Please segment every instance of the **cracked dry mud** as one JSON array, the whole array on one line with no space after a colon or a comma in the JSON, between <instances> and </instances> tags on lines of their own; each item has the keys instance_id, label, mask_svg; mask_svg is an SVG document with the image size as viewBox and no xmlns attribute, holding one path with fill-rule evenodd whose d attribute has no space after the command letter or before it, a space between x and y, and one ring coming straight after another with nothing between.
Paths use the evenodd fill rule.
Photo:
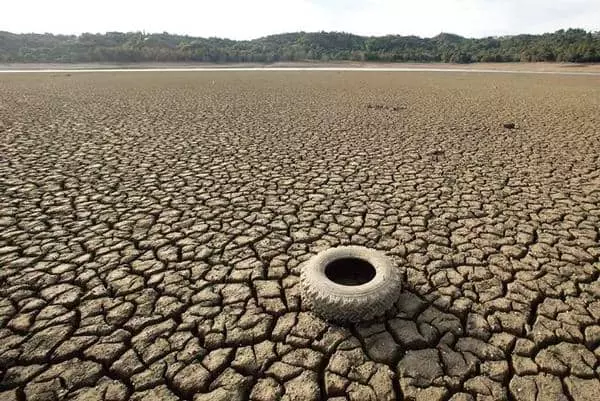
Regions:
<instances>
[{"instance_id":1,"label":"cracked dry mud","mask_svg":"<svg viewBox=\"0 0 600 401\"><path fill-rule=\"evenodd\" d=\"M0 79L0 400L308 400L597 400L600 393L600 244L600 91L597 78L474 74L322 72L137 73L13 75ZM304 309L299 298L299 265L320 250L343 244L363 245L385 251L402 270L405 292L386 320L343 328L323 321ZM516 122L517 130L502 129L504 122Z\"/></svg>"}]
</instances>

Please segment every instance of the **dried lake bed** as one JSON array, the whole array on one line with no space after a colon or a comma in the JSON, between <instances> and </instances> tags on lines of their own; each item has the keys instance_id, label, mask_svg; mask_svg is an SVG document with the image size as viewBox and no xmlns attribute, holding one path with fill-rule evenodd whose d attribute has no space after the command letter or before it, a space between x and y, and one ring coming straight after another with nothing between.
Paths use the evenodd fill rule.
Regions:
<instances>
[{"instance_id":1,"label":"dried lake bed","mask_svg":"<svg viewBox=\"0 0 600 401\"><path fill-rule=\"evenodd\" d=\"M395 400L595 400L600 392L600 87L597 76L416 71L235 71L10 73L0 76L0 400ZM404 288L397 306L386 318L366 324L341 326L323 321L306 309L298 295L301 264L320 250L353 243L384 251L402 273Z\"/></svg>"}]
</instances>

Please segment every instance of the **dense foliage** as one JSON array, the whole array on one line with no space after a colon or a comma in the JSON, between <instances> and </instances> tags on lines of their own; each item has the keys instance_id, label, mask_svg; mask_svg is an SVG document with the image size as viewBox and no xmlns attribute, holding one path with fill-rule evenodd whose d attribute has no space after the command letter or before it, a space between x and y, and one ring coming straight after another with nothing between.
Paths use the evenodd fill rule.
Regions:
<instances>
[{"instance_id":1,"label":"dense foliage","mask_svg":"<svg viewBox=\"0 0 600 401\"><path fill-rule=\"evenodd\" d=\"M163 62L190 61L213 62L263 62L317 60L387 61L444 62L466 63L473 62L557 61L580 62L600 62L600 32L590 32L580 29L569 29L541 35L524 35L471 39L451 34L443 33L432 38L409 36L364 37L346 33L331 32L307 33L303 32L274 35L248 41L238 41L216 38L198 38L165 33L159 34L147 34L139 32L125 33L111 32L104 34L61 35L45 34L15 34L0 31L0 62L64 62L69 63L92 62L138 62L142 61Z\"/></svg>"}]
</instances>

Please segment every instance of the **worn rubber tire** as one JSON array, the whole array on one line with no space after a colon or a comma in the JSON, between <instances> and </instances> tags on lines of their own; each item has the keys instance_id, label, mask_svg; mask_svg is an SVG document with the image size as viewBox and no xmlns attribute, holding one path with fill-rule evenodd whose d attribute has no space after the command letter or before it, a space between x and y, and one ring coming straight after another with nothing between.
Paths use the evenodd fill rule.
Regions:
<instances>
[{"instance_id":1,"label":"worn rubber tire","mask_svg":"<svg viewBox=\"0 0 600 401\"><path fill-rule=\"evenodd\" d=\"M400 271L383 253L368 248L357 246L341 246L324 251L314 256L306 262L301 271L301 294L303 302L318 315L328 320L344 322L355 322L369 320L382 315L393 306L400 296L402 285ZM335 260L345 258L356 258L364 260L371 264L375 270L375 276L365 284L349 286L336 283L329 279L325 273L325 267Z\"/></svg>"}]
</instances>

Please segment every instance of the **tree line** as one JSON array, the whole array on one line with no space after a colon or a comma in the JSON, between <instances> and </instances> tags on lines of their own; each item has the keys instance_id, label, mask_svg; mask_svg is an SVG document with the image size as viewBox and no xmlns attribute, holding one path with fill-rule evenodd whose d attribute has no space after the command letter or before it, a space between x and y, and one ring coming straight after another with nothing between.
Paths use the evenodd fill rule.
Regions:
<instances>
[{"instance_id":1,"label":"tree line","mask_svg":"<svg viewBox=\"0 0 600 401\"><path fill-rule=\"evenodd\" d=\"M281 61L302 61L307 60L330 61L346 60L352 61L393 62L440 62L461 63L484 62L600 62L600 32L591 32L581 29L569 29L538 35L524 35L478 38L467 38L445 32L431 38L392 35L377 37L368 37L339 32L303 32L274 35L252 40L231 40L212 37L202 38L164 33L147 34L142 32L92 34L86 33L79 35L29 34L15 34L8 32L0 32L0 63L74 63L97 62L127 63L134 62L205 62L218 63L247 62L270 63Z\"/></svg>"}]
</instances>

